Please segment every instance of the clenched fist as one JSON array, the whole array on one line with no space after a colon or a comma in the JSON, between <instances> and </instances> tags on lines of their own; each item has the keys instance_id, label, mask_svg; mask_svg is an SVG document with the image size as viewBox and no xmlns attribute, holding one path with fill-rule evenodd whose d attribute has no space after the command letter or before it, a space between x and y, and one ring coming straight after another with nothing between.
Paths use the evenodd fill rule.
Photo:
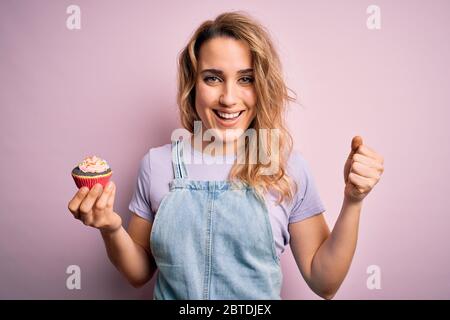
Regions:
<instances>
[{"instance_id":1,"label":"clenched fist","mask_svg":"<svg viewBox=\"0 0 450 320\"><path fill-rule=\"evenodd\" d=\"M362 201L378 182L379 181L384 170L384 161L383 157L370 148L363 144L362 138L360 136L356 136L352 139L351 150L344 167L344 171L345 189L344 194L346 198L352 201Z\"/></svg>"},{"instance_id":2,"label":"clenched fist","mask_svg":"<svg viewBox=\"0 0 450 320\"><path fill-rule=\"evenodd\" d=\"M119 229L122 224L122 219L113 209L116 188L114 183L111 181L106 185L104 190L102 184L96 184L89 191L89 188L85 187L80 188L68 205L68 208L75 218L82 221L85 225L93 227L105 232L113 232Z\"/></svg>"}]
</instances>

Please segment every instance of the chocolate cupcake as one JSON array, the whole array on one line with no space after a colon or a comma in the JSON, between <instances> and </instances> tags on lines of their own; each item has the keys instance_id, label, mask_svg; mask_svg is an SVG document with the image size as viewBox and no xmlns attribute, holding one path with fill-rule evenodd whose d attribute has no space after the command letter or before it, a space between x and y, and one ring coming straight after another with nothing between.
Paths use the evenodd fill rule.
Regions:
<instances>
[{"instance_id":1,"label":"chocolate cupcake","mask_svg":"<svg viewBox=\"0 0 450 320\"><path fill-rule=\"evenodd\" d=\"M80 188L84 186L88 187L90 189L97 183L102 184L104 188L112 175L112 171L107 162L104 160L94 155L95 156L88 156L73 169L71 173L77 187Z\"/></svg>"}]
</instances>

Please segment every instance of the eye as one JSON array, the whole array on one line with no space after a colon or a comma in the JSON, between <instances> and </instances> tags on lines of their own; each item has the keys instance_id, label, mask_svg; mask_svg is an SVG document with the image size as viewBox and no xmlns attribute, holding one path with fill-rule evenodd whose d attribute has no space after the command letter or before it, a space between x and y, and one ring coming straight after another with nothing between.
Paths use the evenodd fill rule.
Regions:
<instances>
[{"instance_id":1,"label":"eye","mask_svg":"<svg viewBox=\"0 0 450 320\"><path fill-rule=\"evenodd\" d=\"M218 77L214 76L208 76L204 78L204 81L207 82L218 82L216 81L214 80L219 80L220 82L220 79Z\"/></svg>"},{"instance_id":2,"label":"eye","mask_svg":"<svg viewBox=\"0 0 450 320\"><path fill-rule=\"evenodd\" d=\"M239 80L243 80L243 82L247 84L249 83L253 83L254 80L253 77L247 76L243 77Z\"/></svg>"}]
</instances>

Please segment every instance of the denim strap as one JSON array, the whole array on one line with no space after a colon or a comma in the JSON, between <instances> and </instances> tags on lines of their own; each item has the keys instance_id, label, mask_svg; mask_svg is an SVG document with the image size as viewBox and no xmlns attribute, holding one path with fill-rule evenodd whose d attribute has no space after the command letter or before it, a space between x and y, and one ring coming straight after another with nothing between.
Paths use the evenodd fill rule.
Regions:
<instances>
[{"instance_id":1,"label":"denim strap","mask_svg":"<svg viewBox=\"0 0 450 320\"><path fill-rule=\"evenodd\" d=\"M177 141L172 141L172 163L175 179L186 179L188 175L187 172L185 165L183 161L183 142L179 140L175 140Z\"/></svg>"}]
</instances>

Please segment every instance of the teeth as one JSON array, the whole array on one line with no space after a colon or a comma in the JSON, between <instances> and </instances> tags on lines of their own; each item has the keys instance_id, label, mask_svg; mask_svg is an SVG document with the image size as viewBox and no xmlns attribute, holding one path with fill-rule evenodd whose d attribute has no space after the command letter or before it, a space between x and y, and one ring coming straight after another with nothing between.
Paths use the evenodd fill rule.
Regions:
<instances>
[{"instance_id":1,"label":"teeth","mask_svg":"<svg viewBox=\"0 0 450 320\"><path fill-rule=\"evenodd\" d=\"M224 118L231 119L235 118L239 116L240 112L230 114L228 113L223 113L219 111L217 111L217 112L220 116Z\"/></svg>"}]
</instances>

